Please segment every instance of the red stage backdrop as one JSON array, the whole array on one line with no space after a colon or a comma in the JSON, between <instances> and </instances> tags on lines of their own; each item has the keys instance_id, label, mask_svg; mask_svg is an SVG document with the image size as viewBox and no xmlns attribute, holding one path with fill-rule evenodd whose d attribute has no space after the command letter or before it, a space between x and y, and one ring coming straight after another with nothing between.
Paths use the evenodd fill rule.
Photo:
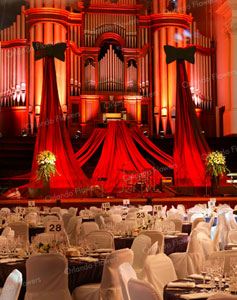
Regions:
<instances>
[{"instance_id":1,"label":"red stage backdrop","mask_svg":"<svg viewBox=\"0 0 237 300\"><path fill-rule=\"evenodd\" d=\"M28 188L42 188L42 181L38 182L35 181L36 175L36 171L38 167L36 159L37 154L44 150L48 150L52 152L56 155L56 166L60 176L58 174L50 180L51 194L65 193L67 191L74 192L74 189L83 187L90 186L90 181L85 175L76 159L65 124L59 100L56 78L54 59L55 58L46 56L45 60L42 99L41 103L40 120L35 147L31 173Z\"/></svg>"}]
</instances>

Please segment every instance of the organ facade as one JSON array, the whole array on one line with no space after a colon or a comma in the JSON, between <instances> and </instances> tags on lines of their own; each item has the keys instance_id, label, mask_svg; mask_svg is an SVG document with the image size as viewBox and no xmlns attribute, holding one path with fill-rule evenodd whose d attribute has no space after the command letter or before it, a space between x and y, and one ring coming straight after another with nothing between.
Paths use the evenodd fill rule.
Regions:
<instances>
[{"instance_id":1,"label":"organ facade","mask_svg":"<svg viewBox=\"0 0 237 300\"><path fill-rule=\"evenodd\" d=\"M71 138L80 130L83 137L88 138L95 127L104 126L106 116L125 119L130 127L140 127L151 136L158 135L170 136L175 132L176 103L176 63L166 65L164 45L171 45L177 47L185 47L189 45L199 45L203 50L202 54L195 54L195 65L186 64L194 105L206 136L214 136L222 134L223 108L217 106L216 79L216 52L215 45L212 41L212 35L206 36L201 33L191 13L186 11L187 5L185 0L170 1L164 0L143 3L135 0L119 0L115 2L96 0L72 3L67 0L28 0L11 27L1 30L0 73L0 98L1 108L0 131L2 135L21 135L23 130L31 134L36 134L39 120L43 75L43 60L35 61L32 45L33 41L49 44L61 42L67 43L66 62L55 61L60 102Z\"/></svg>"}]
</instances>

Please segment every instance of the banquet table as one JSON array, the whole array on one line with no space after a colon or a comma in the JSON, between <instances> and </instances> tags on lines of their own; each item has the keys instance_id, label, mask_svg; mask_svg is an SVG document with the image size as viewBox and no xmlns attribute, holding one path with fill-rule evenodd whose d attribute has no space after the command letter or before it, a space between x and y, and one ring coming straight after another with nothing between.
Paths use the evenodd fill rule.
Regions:
<instances>
[{"instance_id":1,"label":"banquet table","mask_svg":"<svg viewBox=\"0 0 237 300\"><path fill-rule=\"evenodd\" d=\"M196 285L204 283L202 282L204 281L200 279L196 279L186 278L188 279L178 280L174 282L183 283L195 283L195 287L194 288L180 287L170 287L166 286L164 289L164 293L163 298L165 300L181 300L185 299L180 296L185 294L185 295L196 296L192 299L207 299L216 292L210 292L210 289L208 289L208 292L203 291L202 288L201 288ZM224 290L227 286L223 285L222 290ZM190 280L190 282L187 281Z\"/></svg>"},{"instance_id":2,"label":"banquet table","mask_svg":"<svg viewBox=\"0 0 237 300\"><path fill-rule=\"evenodd\" d=\"M164 246L164 251L166 255L168 255L175 252L185 252L187 248L189 236L185 235L186 236L169 236L165 237ZM131 248L134 238L135 237L115 237L114 241L116 250L124 248Z\"/></svg>"},{"instance_id":3,"label":"banquet table","mask_svg":"<svg viewBox=\"0 0 237 300\"><path fill-rule=\"evenodd\" d=\"M86 262L78 260L73 260L69 258L68 261L68 270L67 268L68 276L68 283L69 289L71 293L76 287L84 284L93 283L98 283L101 281L102 275L103 270L104 260L100 259L94 262ZM0 259L0 287L3 287L5 281L7 277L14 269L18 269L22 273L23 277L23 284L21 290L20 295L18 300L24 300L24 297L26 289L26 260L19 261L6 263L1 263Z\"/></svg>"}]
</instances>

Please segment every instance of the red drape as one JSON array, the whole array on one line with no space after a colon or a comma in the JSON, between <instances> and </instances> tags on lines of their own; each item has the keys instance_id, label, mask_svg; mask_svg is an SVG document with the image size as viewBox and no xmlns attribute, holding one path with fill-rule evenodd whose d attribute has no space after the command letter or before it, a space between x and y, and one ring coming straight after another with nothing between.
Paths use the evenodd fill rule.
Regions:
<instances>
[{"instance_id":1,"label":"red drape","mask_svg":"<svg viewBox=\"0 0 237 300\"><path fill-rule=\"evenodd\" d=\"M205 169L205 159L207 154L210 150L204 136L203 136L195 110L189 85L184 60L177 60L177 78L176 113L176 126L174 146L174 174L175 184L178 186L205 186L206 182Z\"/></svg>"},{"instance_id":2,"label":"red drape","mask_svg":"<svg viewBox=\"0 0 237 300\"><path fill-rule=\"evenodd\" d=\"M142 156L137 149L136 146L124 121L110 121L108 125L102 152L100 159L93 174L92 179L93 184L101 184L100 178L106 178L106 180L102 182L104 186L104 190L108 193L119 191L128 185L128 181L133 180L138 181L142 177L151 178L153 175L153 181L152 179L153 186L159 182L162 175L149 164Z\"/></svg>"},{"instance_id":3,"label":"red drape","mask_svg":"<svg viewBox=\"0 0 237 300\"><path fill-rule=\"evenodd\" d=\"M95 128L91 136L78 152L75 155L77 159L80 164L80 166L83 166L91 157L103 142L106 134L106 129L99 128Z\"/></svg>"},{"instance_id":4,"label":"red drape","mask_svg":"<svg viewBox=\"0 0 237 300\"><path fill-rule=\"evenodd\" d=\"M58 95L54 59L53 57L46 57L44 67L43 88L41 105L40 118L35 147L31 173L28 188L38 188L42 187L42 179L38 184L35 180L36 176L36 171L38 167L36 159L37 154L44 150L48 150L52 152L56 155L56 167L61 176L57 175L50 180L51 194L58 194L69 190L72 192L76 188L86 187L90 185L90 181L85 175L76 159L66 127L61 108Z\"/></svg>"},{"instance_id":5,"label":"red drape","mask_svg":"<svg viewBox=\"0 0 237 300\"><path fill-rule=\"evenodd\" d=\"M146 151L157 160L172 169L173 169L174 164L173 159L172 157L161 150L148 139L142 132L139 128L135 128L130 130L130 133L133 139Z\"/></svg>"}]
</instances>

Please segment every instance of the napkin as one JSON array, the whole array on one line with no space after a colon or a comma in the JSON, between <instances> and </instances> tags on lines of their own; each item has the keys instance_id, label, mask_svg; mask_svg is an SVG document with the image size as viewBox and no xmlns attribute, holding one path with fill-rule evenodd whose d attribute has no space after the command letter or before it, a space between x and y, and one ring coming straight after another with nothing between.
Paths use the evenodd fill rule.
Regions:
<instances>
[{"instance_id":1,"label":"napkin","mask_svg":"<svg viewBox=\"0 0 237 300\"><path fill-rule=\"evenodd\" d=\"M193 282L171 282L166 286L170 288L172 287L173 289L173 287L184 288L193 288L195 287L195 283Z\"/></svg>"},{"instance_id":2,"label":"napkin","mask_svg":"<svg viewBox=\"0 0 237 300\"><path fill-rule=\"evenodd\" d=\"M185 294L181 294L180 297L184 299L198 299L209 298L211 296L215 294L216 293L209 293L205 292L203 293L199 293Z\"/></svg>"}]
</instances>

